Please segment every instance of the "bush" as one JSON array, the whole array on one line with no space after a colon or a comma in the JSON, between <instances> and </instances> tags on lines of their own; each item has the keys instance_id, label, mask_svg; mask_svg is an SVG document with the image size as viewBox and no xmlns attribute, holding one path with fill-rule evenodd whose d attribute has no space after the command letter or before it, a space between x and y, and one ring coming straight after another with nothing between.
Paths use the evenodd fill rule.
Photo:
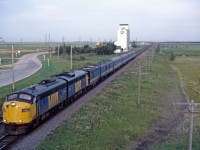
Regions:
<instances>
[{"instance_id":1,"label":"bush","mask_svg":"<svg viewBox=\"0 0 200 150\"><path fill-rule=\"evenodd\" d=\"M171 52L170 55L169 61L170 59L170 61L174 61L176 57L177 56L173 53L175 52Z\"/></svg>"},{"instance_id":2,"label":"bush","mask_svg":"<svg viewBox=\"0 0 200 150\"><path fill-rule=\"evenodd\" d=\"M113 54L115 49L116 49L116 45L115 47L114 43L107 43L102 46L100 46L94 49L95 48L91 48L89 45L85 45L82 47L77 47L75 46L72 48L73 54L79 54L88 53L95 52L99 55L109 55ZM71 46L66 46L65 43L59 47L59 52L60 56L62 53L67 53L69 56L71 51ZM58 47L56 47L55 50L55 55L57 55L58 53ZM86 60L83 57L80 59Z\"/></svg>"},{"instance_id":3,"label":"bush","mask_svg":"<svg viewBox=\"0 0 200 150\"><path fill-rule=\"evenodd\" d=\"M104 45L96 48L95 51L96 51L98 55L109 55L113 54L115 49L116 49L116 45L115 47L114 43L108 43Z\"/></svg>"},{"instance_id":4,"label":"bush","mask_svg":"<svg viewBox=\"0 0 200 150\"><path fill-rule=\"evenodd\" d=\"M87 59L85 57L81 55L80 58L81 61L83 61Z\"/></svg>"}]
</instances>

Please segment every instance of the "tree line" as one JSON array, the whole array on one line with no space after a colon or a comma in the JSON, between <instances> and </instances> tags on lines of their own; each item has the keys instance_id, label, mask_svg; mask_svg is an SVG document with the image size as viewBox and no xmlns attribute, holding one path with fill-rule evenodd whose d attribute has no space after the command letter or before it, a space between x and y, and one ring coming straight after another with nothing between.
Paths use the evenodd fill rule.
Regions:
<instances>
[{"instance_id":1,"label":"tree line","mask_svg":"<svg viewBox=\"0 0 200 150\"><path fill-rule=\"evenodd\" d=\"M95 53L99 55L109 55L114 54L114 52L116 48L116 47L113 42L112 44L111 42L109 43L104 44L101 46L99 46L95 48L90 47L89 45L85 45L82 47L73 46L72 48L73 54L91 53ZM60 46L59 47L59 53L60 55L64 53L69 54L70 54L71 50L71 46L67 45L64 43ZM58 54L58 45L55 49L55 54Z\"/></svg>"}]
</instances>

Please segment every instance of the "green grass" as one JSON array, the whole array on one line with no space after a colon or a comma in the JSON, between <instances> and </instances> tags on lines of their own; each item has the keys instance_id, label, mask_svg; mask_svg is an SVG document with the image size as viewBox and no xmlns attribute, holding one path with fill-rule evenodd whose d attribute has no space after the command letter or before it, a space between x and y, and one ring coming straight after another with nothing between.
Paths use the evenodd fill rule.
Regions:
<instances>
[{"instance_id":1,"label":"green grass","mask_svg":"<svg viewBox=\"0 0 200 150\"><path fill-rule=\"evenodd\" d=\"M164 53L169 54L173 51L175 55L180 56L184 56L182 55L189 56L200 56L200 45L166 45L168 46L164 45L166 46L161 46L161 51Z\"/></svg>"},{"instance_id":2,"label":"green grass","mask_svg":"<svg viewBox=\"0 0 200 150\"><path fill-rule=\"evenodd\" d=\"M181 84L184 90L188 100L194 100L199 103L200 101L200 77L199 79L200 71L200 58L198 55L192 56L189 55L188 57L181 57L183 56L176 57L175 61L171 63L172 66L179 76ZM184 121L178 129L171 138L162 143L157 143L152 146L152 150L169 150L173 149L174 150L187 149L188 145L188 133L189 123L187 114L184 120ZM199 140L200 138L200 120L198 115L194 120L194 124L193 145L193 149L195 150L199 150L200 148ZM183 53L187 54L191 54L195 52L196 54L200 54L200 45L198 46L189 46L185 45L183 49L179 49L179 53L183 54ZM174 50L174 48L169 47L169 51ZM198 111L200 108L198 107L197 107Z\"/></svg>"},{"instance_id":3,"label":"green grass","mask_svg":"<svg viewBox=\"0 0 200 150\"><path fill-rule=\"evenodd\" d=\"M161 96L166 93L166 91L172 88L174 80L172 80L173 72L168 62L164 56L157 55L153 63L148 82L143 80L141 84L141 103L139 109L136 104L137 98L137 77L130 72L132 72L133 64L123 73L114 80L110 84L76 112L71 118L72 119L66 121L59 127L49 135L40 144L36 149L100 149L124 149L127 145L140 137L143 137L149 129L159 117L162 111L161 105L169 103Z\"/></svg>"},{"instance_id":4,"label":"green grass","mask_svg":"<svg viewBox=\"0 0 200 150\"><path fill-rule=\"evenodd\" d=\"M175 62L172 63L173 68L178 72L181 82L183 88L186 93L188 99L192 99L196 101L196 102L200 102L200 86L199 88L200 82L200 77L199 79L200 71L200 57L177 57L175 61Z\"/></svg>"},{"instance_id":5,"label":"green grass","mask_svg":"<svg viewBox=\"0 0 200 150\"><path fill-rule=\"evenodd\" d=\"M0 50L0 54L1 62L0 68L1 70L1 65L5 65L12 64L12 55L11 51L7 50L9 51L4 52L6 51L2 52ZM15 52L13 56L14 56L14 62L17 62L20 57L30 52L24 52L23 51L19 54L21 55L17 54L17 56ZM31 52L33 51L29 51Z\"/></svg>"},{"instance_id":6,"label":"green grass","mask_svg":"<svg viewBox=\"0 0 200 150\"><path fill-rule=\"evenodd\" d=\"M14 44L14 47L18 49L35 50L41 47L42 48L49 48L49 43L43 42L21 42L23 43L19 42L7 42L5 43L0 43L0 52L2 48L3 49L11 49L11 45ZM66 45L71 45L81 47L85 45L90 45L91 47L95 47L95 42L65 42ZM64 43L58 42L51 42L50 45L52 47L59 46L57 45L61 45Z\"/></svg>"},{"instance_id":7,"label":"green grass","mask_svg":"<svg viewBox=\"0 0 200 150\"><path fill-rule=\"evenodd\" d=\"M52 55L52 56L50 60L50 66L48 67L47 59L46 61L43 60L43 56L41 56L39 57L42 63L43 67L36 73L27 78L24 79L18 82L16 82L16 89L14 90L18 90L25 87L36 84L37 83L44 79L52 77L54 75L61 73L65 71L70 71L70 59L69 55L66 55L62 54L58 62L57 57L57 56ZM75 55L73 56L74 60L73 63L73 69L79 69L88 65L94 64L101 61L115 56L116 55L111 55L99 56L95 54L84 54L82 55ZM12 92L12 85L10 85L0 88L0 106L2 106L2 102L3 103L6 96L8 94ZM85 57L85 59L83 62L80 56ZM49 55L47 55L46 58L49 58Z\"/></svg>"}]
</instances>

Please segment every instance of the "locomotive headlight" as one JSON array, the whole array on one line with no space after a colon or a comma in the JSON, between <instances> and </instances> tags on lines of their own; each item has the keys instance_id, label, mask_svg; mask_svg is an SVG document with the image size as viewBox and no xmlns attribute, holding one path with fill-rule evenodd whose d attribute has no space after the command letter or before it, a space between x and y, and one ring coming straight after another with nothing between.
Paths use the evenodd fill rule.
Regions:
<instances>
[{"instance_id":1,"label":"locomotive headlight","mask_svg":"<svg viewBox=\"0 0 200 150\"><path fill-rule=\"evenodd\" d=\"M22 109L22 112L26 112L30 111L30 108L26 108Z\"/></svg>"},{"instance_id":2,"label":"locomotive headlight","mask_svg":"<svg viewBox=\"0 0 200 150\"><path fill-rule=\"evenodd\" d=\"M15 102L11 102L11 106L13 107L17 105L16 104Z\"/></svg>"},{"instance_id":3,"label":"locomotive headlight","mask_svg":"<svg viewBox=\"0 0 200 150\"><path fill-rule=\"evenodd\" d=\"M3 122L6 122L8 120L3 120Z\"/></svg>"}]
</instances>

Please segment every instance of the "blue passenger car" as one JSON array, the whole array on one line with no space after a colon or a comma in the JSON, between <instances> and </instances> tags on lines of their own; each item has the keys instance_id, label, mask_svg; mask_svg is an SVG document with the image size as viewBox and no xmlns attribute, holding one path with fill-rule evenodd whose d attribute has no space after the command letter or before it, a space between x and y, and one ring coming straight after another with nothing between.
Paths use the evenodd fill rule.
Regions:
<instances>
[{"instance_id":1,"label":"blue passenger car","mask_svg":"<svg viewBox=\"0 0 200 150\"><path fill-rule=\"evenodd\" d=\"M123 54L121 55L122 59L122 63L125 64L128 62L128 57L129 57L128 53Z\"/></svg>"},{"instance_id":2,"label":"blue passenger car","mask_svg":"<svg viewBox=\"0 0 200 150\"><path fill-rule=\"evenodd\" d=\"M82 69L88 73L88 78L89 76L88 82L90 86L95 84L99 81L101 76L100 75L100 67L96 65L92 65L94 66L89 66L85 68Z\"/></svg>"},{"instance_id":3,"label":"blue passenger car","mask_svg":"<svg viewBox=\"0 0 200 150\"><path fill-rule=\"evenodd\" d=\"M101 78L103 78L108 75L112 70L113 72L113 62L109 60L105 61L104 61L97 64L97 66L101 67L100 68L100 72Z\"/></svg>"},{"instance_id":4,"label":"blue passenger car","mask_svg":"<svg viewBox=\"0 0 200 150\"><path fill-rule=\"evenodd\" d=\"M128 52L129 57L128 60L130 60L134 58L135 58L136 54L135 56L135 51L132 51Z\"/></svg>"},{"instance_id":5,"label":"blue passenger car","mask_svg":"<svg viewBox=\"0 0 200 150\"><path fill-rule=\"evenodd\" d=\"M117 56L117 57L112 58L109 60L113 61L113 66L114 70L115 70L121 67L122 65L122 61L123 63L122 58L121 56Z\"/></svg>"}]
</instances>

